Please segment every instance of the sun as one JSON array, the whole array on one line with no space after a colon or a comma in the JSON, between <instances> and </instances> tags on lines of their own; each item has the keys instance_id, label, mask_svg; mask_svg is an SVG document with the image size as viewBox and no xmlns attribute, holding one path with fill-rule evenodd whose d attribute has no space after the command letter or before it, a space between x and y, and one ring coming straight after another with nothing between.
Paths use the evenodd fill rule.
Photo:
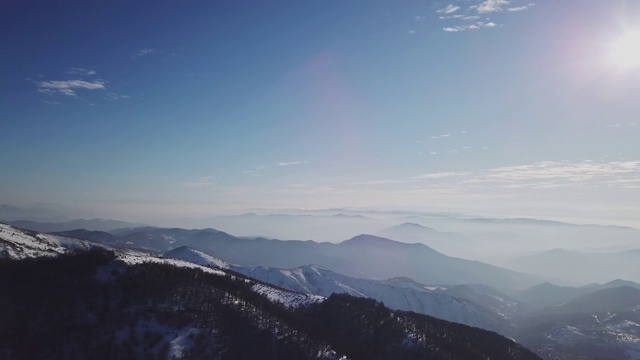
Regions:
<instances>
[{"instance_id":1,"label":"sun","mask_svg":"<svg viewBox=\"0 0 640 360\"><path fill-rule=\"evenodd\" d=\"M637 30L628 31L611 44L610 53L610 60L613 66L623 70L635 68L640 68L640 29L635 29Z\"/></svg>"}]
</instances>

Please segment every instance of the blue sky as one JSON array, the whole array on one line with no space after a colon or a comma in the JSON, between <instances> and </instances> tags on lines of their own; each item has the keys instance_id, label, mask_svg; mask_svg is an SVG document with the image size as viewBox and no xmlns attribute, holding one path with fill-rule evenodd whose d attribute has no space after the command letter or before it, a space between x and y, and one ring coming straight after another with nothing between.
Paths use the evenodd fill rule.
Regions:
<instances>
[{"instance_id":1,"label":"blue sky","mask_svg":"<svg viewBox=\"0 0 640 360\"><path fill-rule=\"evenodd\" d=\"M0 6L0 112L0 202L17 205L44 204L84 210L91 215L142 220L239 212L253 208L297 208L360 207L459 210L489 214L570 218L632 224L640 217L640 63L622 63L613 47L640 27L640 3L632 1L468 0L442 2L418 1L217 1L59 1L7 1ZM624 58L638 58L638 35L623 43Z\"/></svg>"}]
</instances>

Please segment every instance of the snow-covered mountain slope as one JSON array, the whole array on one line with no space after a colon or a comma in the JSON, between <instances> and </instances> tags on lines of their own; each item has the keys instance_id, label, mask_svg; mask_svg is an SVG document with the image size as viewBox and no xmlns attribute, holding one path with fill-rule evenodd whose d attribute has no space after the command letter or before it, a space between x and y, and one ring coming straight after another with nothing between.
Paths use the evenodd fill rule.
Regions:
<instances>
[{"instance_id":1,"label":"snow-covered mountain slope","mask_svg":"<svg viewBox=\"0 0 640 360\"><path fill-rule=\"evenodd\" d=\"M224 276L233 276L217 268L225 269L229 267L220 260L198 251L186 247L177 249L172 252L175 256L162 257L151 253L132 249L110 247L106 245L93 243L89 241L35 232L0 223L0 259L5 258L16 260L21 260L26 258L51 257L69 253L86 251L96 248L112 251L116 257L116 261L128 265L137 265L147 263L164 264L181 268L198 269L204 272ZM279 289L256 283L253 291L263 294L273 301L281 303L289 307L301 306L322 301L323 297Z\"/></svg>"},{"instance_id":2,"label":"snow-covered mountain slope","mask_svg":"<svg viewBox=\"0 0 640 360\"><path fill-rule=\"evenodd\" d=\"M204 272L209 273L226 276L228 274L220 270L187 261L176 259L159 257L153 254L135 250L119 250L115 252L117 261L123 262L128 265L135 265L147 263L165 264L177 267L195 269L199 269Z\"/></svg>"},{"instance_id":3,"label":"snow-covered mountain slope","mask_svg":"<svg viewBox=\"0 0 640 360\"><path fill-rule=\"evenodd\" d=\"M186 247L182 247L165 253L163 257L182 260L206 266L213 266L224 269L229 269L247 276L282 288L301 293L317 295L327 297L334 293L344 293L354 296L372 298L382 302L387 306L393 309L413 311L451 321L505 333L510 331L503 312L489 310L470 301L430 290L429 287L415 282L412 287L401 284L396 284L392 281L381 281L355 278L335 272L318 265L307 265L292 269L285 269L261 267L246 267L230 264L197 250Z\"/></svg>"},{"instance_id":4,"label":"snow-covered mountain slope","mask_svg":"<svg viewBox=\"0 0 640 360\"><path fill-rule=\"evenodd\" d=\"M422 283L435 284L461 284L482 283L507 293L522 290L545 281L538 277L501 268L481 262L447 256L423 244L416 243L412 244L404 243L371 235L360 235L337 244L294 240L278 240L262 238L241 238L213 229L191 230L175 228L136 228L114 233L117 238L108 240L122 246L136 247L162 253L184 246L188 246L232 264L252 267L259 266L282 268L293 268L310 264L317 264L347 275L360 278L385 279L402 276L409 277ZM93 236L85 239L90 240L95 235L78 233L76 236Z\"/></svg>"},{"instance_id":5,"label":"snow-covered mountain slope","mask_svg":"<svg viewBox=\"0 0 640 360\"><path fill-rule=\"evenodd\" d=\"M12 226L0 223L0 258L20 259L47 256L54 256L74 251L88 250L97 246L102 247L102 245L93 244L87 241L34 232L13 227Z\"/></svg>"},{"instance_id":6,"label":"snow-covered mountain slope","mask_svg":"<svg viewBox=\"0 0 640 360\"><path fill-rule=\"evenodd\" d=\"M257 283L252 286L252 290L262 295L265 295L270 301L280 303L288 307L299 307L321 302L325 300L325 297L309 294L305 294L278 289L264 284Z\"/></svg>"},{"instance_id":7,"label":"snow-covered mountain slope","mask_svg":"<svg viewBox=\"0 0 640 360\"><path fill-rule=\"evenodd\" d=\"M539 314L533 317L520 320L517 333L514 337L520 342L533 349L537 349L538 353L550 359L609 359L613 360L622 359L640 360L640 311L636 311L586 313L560 314Z\"/></svg>"},{"instance_id":8,"label":"snow-covered mountain slope","mask_svg":"<svg viewBox=\"0 0 640 360\"><path fill-rule=\"evenodd\" d=\"M219 259L209 255L201 251L185 246L166 252L162 257L182 260L204 266L212 266L224 269L229 269L229 264Z\"/></svg>"},{"instance_id":9,"label":"snow-covered mountain slope","mask_svg":"<svg viewBox=\"0 0 640 360\"><path fill-rule=\"evenodd\" d=\"M480 284L442 285L424 285L410 279L402 278L392 278L384 282L401 287L406 287L429 292L442 294L470 301L492 311L501 317L507 319L511 319L517 316L530 312L531 308L527 303L519 301L489 286Z\"/></svg>"},{"instance_id":10,"label":"snow-covered mountain slope","mask_svg":"<svg viewBox=\"0 0 640 360\"><path fill-rule=\"evenodd\" d=\"M469 301L442 294L434 293L429 291L397 286L381 281L356 278L337 273L317 265L311 265L290 269L266 268L262 267L250 268L230 265L230 269L256 279L290 290L327 297L334 293L344 293L355 296L372 298L382 302L387 306L393 309L412 311L429 315L446 320L499 332L504 334L510 331L508 323L498 315L484 308Z\"/></svg>"},{"instance_id":11,"label":"snow-covered mountain slope","mask_svg":"<svg viewBox=\"0 0 640 360\"><path fill-rule=\"evenodd\" d=\"M0 324L2 339L0 358L75 359L165 359L172 358L195 359L257 359L336 360L349 358L355 360L384 359L511 359L532 360L540 358L518 344L493 332L461 325L410 312L390 310L375 300L336 294L327 299L284 291L234 275L224 276L204 273L199 270L153 263L137 264L146 254L129 254L133 265L127 265L112 252L96 250L65 256L47 257L32 261L10 260L0 262L0 292L4 301ZM107 279L97 276L104 268L111 278ZM46 344L41 344L43 331L47 334ZM279 303L298 307L294 309L283 307Z\"/></svg>"},{"instance_id":12,"label":"snow-covered mountain slope","mask_svg":"<svg viewBox=\"0 0 640 360\"><path fill-rule=\"evenodd\" d=\"M230 268L227 264L218 259L212 257L193 249L185 248L179 248L180 251L174 252L175 258L165 256L161 257L151 254L138 251L127 250L116 253L118 260L130 265L149 263L163 264L183 268L198 269L204 272L224 276L233 276L221 269L226 269ZM253 291L265 296L273 302L277 302L289 307L295 307L304 306L315 303L322 302L326 297L311 294L281 289L256 282L252 287ZM177 257L181 253L185 258L184 260Z\"/></svg>"}]
</instances>

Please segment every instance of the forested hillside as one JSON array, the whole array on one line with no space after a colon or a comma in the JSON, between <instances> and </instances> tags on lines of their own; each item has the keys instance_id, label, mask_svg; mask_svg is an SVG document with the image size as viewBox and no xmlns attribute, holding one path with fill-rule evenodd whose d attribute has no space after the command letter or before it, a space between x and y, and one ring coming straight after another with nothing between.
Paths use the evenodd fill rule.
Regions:
<instances>
[{"instance_id":1,"label":"forested hillside","mask_svg":"<svg viewBox=\"0 0 640 360\"><path fill-rule=\"evenodd\" d=\"M511 359L538 359L532 352L498 334L413 313L390 310L374 300L335 295L324 301L310 301L298 307L284 305L268 297L269 290L255 291L263 285L237 275L216 275L199 270L154 263L130 265L118 260L113 253L98 249L92 251L49 258L0 261L0 359L163 359L174 358L197 359L337 359L345 356L350 359L482 359L490 358Z\"/></svg>"}]
</instances>

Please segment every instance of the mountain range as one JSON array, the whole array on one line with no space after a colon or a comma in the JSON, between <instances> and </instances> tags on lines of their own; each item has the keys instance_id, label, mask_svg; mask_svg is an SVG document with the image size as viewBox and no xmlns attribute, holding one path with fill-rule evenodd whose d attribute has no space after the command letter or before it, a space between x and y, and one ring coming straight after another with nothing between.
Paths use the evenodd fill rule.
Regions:
<instances>
[{"instance_id":1,"label":"mountain range","mask_svg":"<svg viewBox=\"0 0 640 360\"><path fill-rule=\"evenodd\" d=\"M402 242L409 243L422 243L440 252L450 255L462 255L470 250L471 241L460 234L455 232L441 232L433 228L424 226L417 223L407 222L386 228L376 233L376 235Z\"/></svg>"},{"instance_id":2,"label":"mountain range","mask_svg":"<svg viewBox=\"0 0 640 360\"><path fill-rule=\"evenodd\" d=\"M390 270L404 269L397 262L433 269L433 263L442 265L441 271L452 269L461 273L477 262L453 258L440 253L423 244L408 244L370 235L361 235L337 244L308 241L284 241L261 238L240 238L214 229L190 230L176 228L130 227L104 232L80 229L56 234L45 234L2 225L0 229L0 257L27 260L34 257L41 259L67 258L82 254L101 252L114 252L118 266L94 272L100 281L110 281L131 267L156 265L247 279L252 282L250 291L288 307L313 304L335 298L336 294L368 300L380 301L395 311L409 310L499 332L529 347L544 358L612 359L636 359L640 351L640 300L638 296L640 285L629 280L617 280L602 284L594 283L579 287L565 287L547 283L538 283L529 287L514 288L507 294L484 283L450 283L443 281L418 281L406 275L378 277L381 270L363 266L356 271L370 275L360 276L343 272L338 269L355 268L369 259L380 268L390 266ZM268 263L292 264L292 256L309 263L293 266L267 266ZM326 260L328 264L317 264L317 259ZM171 329L173 334L188 330ZM331 347L326 354L340 351ZM341 306L350 306L339 297ZM490 277L490 272L475 275ZM197 294L195 289L181 291ZM375 303L361 304L375 307ZM339 251L343 256L334 256Z\"/></svg>"},{"instance_id":3,"label":"mountain range","mask_svg":"<svg viewBox=\"0 0 640 360\"><path fill-rule=\"evenodd\" d=\"M640 250L631 250L616 252L594 252L574 251L563 249L555 249L547 251L518 257L502 264L511 269L547 277L560 276L577 284L587 284L595 282L607 282L619 278L640 282Z\"/></svg>"},{"instance_id":4,"label":"mountain range","mask_svg":"<svg viewBox=\"0 0 640 360\"><path fill-rule=\"evenodd\" d=\"M226 268L250 277L288 290L327 297L334 293L344 293L354 296L371 298L381 302L391 309L412 311L440 318L446 320L495 331L506 335L511 333L510 324L496 312L467 300L428 290L427 286L417 287L400 286L392 281L384 281L365 279L360 279L340 274L318 265L307 265L292 269L286 269L259 267L246 267L228 264L220 260L199 251L186 247L182 247L167 252L162 256L215 267Z\"/></svg>"},{"instance_id":5,"label":"mountain range","mask_svg":"<svg viewBox=\"0 0 640 360\"><path fill-rule=\"evenodd\" d=\"M134 250L120 249L80 240L31 232L0 224L0 240L3 247L0 256L0 286L4 311L0 315L0 358L75 359L90 358L101 359L134 358L157 359L171 358L268 359L426 359L437 358L484 359L489 358L540 359L535 354L514 342L495 333L410 312L391 310L375 300L334 294L328 298L283 290L233 272L218 267L214 268Z\"/></svg>"},{"instance_id":6,"label":"mountain range","mask_svg":"<svg viewBox=\"0 0 640 360\"><path fill-rule=\"evenodd\" d=\"M382 279L405 276L425 284L456 284L475 283L486 284L504 292L521 290L542 282L543 278L508 270L480 262L447 256L419 243L409 244L371 235L360 235L340 243L320 243L312 241L285 241L261 238L239 238L214 229L190 230L175 228L150 228L146 227L117 231L117 243L141 247L160 253L184 246L198 250L232 264L253 267L259 266L279 268L293 268L311 264L320 265L346 275L359 278ZM65 232L67 236L77 236L81 238L85 234Z\"/></svg>"}]
</instances>

